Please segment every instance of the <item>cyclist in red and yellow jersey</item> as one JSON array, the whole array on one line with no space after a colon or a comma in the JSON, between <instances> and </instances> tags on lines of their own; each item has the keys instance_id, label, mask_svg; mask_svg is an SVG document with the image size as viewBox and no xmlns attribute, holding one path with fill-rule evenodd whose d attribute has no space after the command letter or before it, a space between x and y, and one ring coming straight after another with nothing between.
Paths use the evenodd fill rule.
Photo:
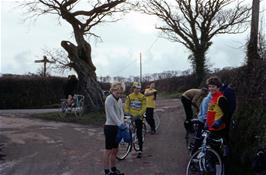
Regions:
<instances>
[{"instance_id":1,"label":"cyclist in red and yellow jersey","mask_svg":"<svg viewBox=\"0 0 266 175\"><path fill-rule=\"evenodd\" d=\"M228 128L227 122L229 115L229 107L227 99L224 96L222 92L220 92L220 88L222 84L219 78L217 77L210 77L207 81L208 88L212 96L208 106L207 118L206 122L206 126L211 133L210 132L212 138L223 138L224 142L224 149L228 149L227 130L228 132L227 126ZM224 162L224 166L225 174L227 174L228 164L226 158L226 157L223 158ZM222 150L223 152L218 148L217 150L220 154L222 157L224 154L225 150Z\"/></svg>"},{"instance_id":2,"label":"cyclist in red and yellow jersey","mask_svg":"<svg viewBox=\"0 0 266 175\"><path fill-rule=\"evenodd\" d=\"M227 132L226 134L227 128L226 123L229 113L229 108L227 100L224 96L222 92L221 93L220 88L222 84L219 78L214 76L215 77L210 77L207 81L208 88L210 92L212 95L212 97L209 103L208 108L206 124L207 127L213 137L219 137L224 139L225 144L227 144L227 136L226 138Z\"/></svg>"},{"instance_id":3,"label":"cyclist in red and yellow jersey","mask_svg":"<svg viewBox=\"0 0 266 175\"><path fill-rule=\"evenodd\" d=\"M141 158L142 154L143 145L142 130L143 114L145 113L146 107L146 101L145 97L141 92L140 94L141 86L139 83L134 82L132 88L133 88L133 92L126 97L125 106L125 113L129 113L133 118L137 131L137 135L139 147L140 149L137 156L139 158Z\"/></svg>"},{"instance_id":4,"label":"cyclist in red and yellow jersey","mask_svg":"<svg viewBox=\"0 0 266 175\"><path fill-rule=\"evenodd\" d=\"M223 134L222 132L226 127L225 121L228 116L228 103L226 99L222 93L219 89L220 88L222 84L218 77L210 77L207 81L208 88L210 92L212 95L212 97L210 101L208 106L207 119L207 126L209 131L213 131L215 133L219 133Z\"/></svg>"}]
</instances>

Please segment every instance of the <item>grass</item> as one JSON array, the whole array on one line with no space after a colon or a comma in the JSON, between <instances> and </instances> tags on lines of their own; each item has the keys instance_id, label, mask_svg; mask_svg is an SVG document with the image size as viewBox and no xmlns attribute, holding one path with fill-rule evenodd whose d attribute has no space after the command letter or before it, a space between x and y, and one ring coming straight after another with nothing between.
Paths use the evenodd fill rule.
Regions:
<instances>
[{"instance_id":1,"label":"grass","mask_svg":"<svg viewBox=\"0 0 266 175\"><path fill-rule=\"evenodd\" d=\"M100 126L104 124L105 120L105 116L104 112L93 112L85 113L84 115L77 117L72 113L68 113L67 115L63 116L61 116L59 112L54 112L52 113L33 114L30 115L30 117L53 121L60 122L65 122L82 124L87 125L93 125Z\"/></svg>"},{"instance_id":2,"label":"grass","mask_svg":"<svg viewBox=\"0 0 266 175\"><path fill-rule=\"evenodd\" d=\"M181 97L182 93L176 92L162 92L158 94L158 98L163 99L172 99L176 98Z\"/></svg>"}]
</instances>

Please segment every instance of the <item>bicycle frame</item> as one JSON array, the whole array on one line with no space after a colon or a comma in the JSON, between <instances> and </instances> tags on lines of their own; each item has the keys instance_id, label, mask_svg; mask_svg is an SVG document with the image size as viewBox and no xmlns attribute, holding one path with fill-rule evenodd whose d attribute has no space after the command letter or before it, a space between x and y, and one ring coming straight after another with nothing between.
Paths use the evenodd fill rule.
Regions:
<instances>
[{"instance_id":1,"label":"bicycle frame","mask_svg":"<svg viewBox=\"0 0 266 175\"><path fill-rule=\"evenodd\" d=\"M118 150L118 154L116 158L119 160L124 160L132 150L132 146L136 152L137 151L139 150L138 146L138 142L134 120L132 117L133 116L126 116L124 117L125 121L124 121L127 126L128 127L130 132L132 136L132 141L129 143L124 142L123 140L119 143L120 147ZM144 139L144 135L143 134L143 139ZM142 133L144 134L146 133ZM124 151L121 151L122 150Z\"/></svg>"},{"instance_id":2,"label":"bicycle frame","mask_svg":"<svg viewBox=\"0 0 266 175\"><path fill-rule=\"evenodd\" d=\"M75 106L77 107L81 107L81 102L84 101L85 97L83 95L79 95L75 94L73 98L74 98L75 102Z\"/></svg>"},{"instance_id":3,"label":"bicycle frame","mask_svg":"<svg viewBox=\"0 0 266 175\"><path fill-rule=\"evenodd\" d=\"M185 141L186 139L186 145L189 152L190 155L191 153L191 152L194 148L196 140L200 139L197 135L200 123L201 123L198 119L194 118L190 120L191 126L192 127L191 130L186 130Z\"/></svg>"},{"instance_id":4,"label":"bicycle frame","mask_svg":"<svg viewBox=\"0 0 266 175\"><path fill-rule=\"evenodd\" d=\"M197 158L199 161L200 171L207 171L206 166L205 155L206 157L206 151L211 148L209 144L208 146L208 141L210 133L209 131L205 130L204 130L202 134L203 140L201 147L199 148L200 152L197 156ZM223 145L223 139L221 138L219 139L210 139L215 142L220 143L220 149Z\"/></svg>"},{"instance_id":5,"label":"bicycle frame","mask_svg":"<svg viewBox=\"0 0 266 175\"><path fill-rule=\"evenodd\" d=\"M67 99L61 99L60 115L64 116L68 113L72 113L72 112L77 116L81 116L83 113L83 109L84 101L85 97L82 95L75 94L73 97L73 102L72 104L68 104L67 101Z\"/></svg>"},{"instance_id":6,"label":"bicycle frame","mask_svg":"<svg viewBox=\"0 0 266 175\"><path fill-rule=\"evenodd\" d=\"M124 116L125 122L130 131L132 135L132 144L136 144L137 140L136 128L135 123L132 117L133 116ZM143 135L143 141L144 139L144 133ZM134 147L135 149L135 146Z\"/></svg>"},{"instance_id":7,"label":"bicycle frame","mask_svg":"<svg viewBox=\"0 0 266 175\"><path fill-rule=\"evenodd\" d=\"M198 150L192 154L188 163L186 171L186 175L195 175L195 174L199 175L207 173L208 174L222 175L224 168L222 157L217 151L218 150L213 149L210 143L215 142L219 143L219 149L222 148L223 144L223 140L222 138L218 139L214 139L209 137L211 132L207 130L203 130L202 134L203 140L202 138L202 143Z\"/></svg>"}]
</instances>

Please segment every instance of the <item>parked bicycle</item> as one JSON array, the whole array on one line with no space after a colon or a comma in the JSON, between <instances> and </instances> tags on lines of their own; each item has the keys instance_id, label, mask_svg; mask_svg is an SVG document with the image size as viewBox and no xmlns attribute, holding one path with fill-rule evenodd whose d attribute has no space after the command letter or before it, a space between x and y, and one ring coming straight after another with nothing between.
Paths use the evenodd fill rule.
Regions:
<instances>
[{"instance_id":1,"label":"parked bicycle","mask_svg":"<svg viewBox=\"0 0 266 175\"><path fill-rule=\"evenodd\" d=\"M64 117L65 116L68 114L73 113L74 113L76 117L82 116L84 112L84 101L85 97L82 95L75 94L73 97L73 102L69 104L67 100L68 99L61 99L60 112L60 116Z\"/></svg>"},{"instance_id":2,"label":"parked bicycle","mask_svg":"<svg viewBox=\"0 0 266 175\"><path fill-rule=\"evenodd\" d=\"M132 141L129 143L126 142L122 139L119 144L119 148L118 150L117 157L115 157L119 160L124 160L129 154L132 150L132 146L135 151L139 151L138 139L137 138L136 129L134 121L135 120L131 117L133 116L125 116L125 123L129 129L130 134L131 132L132 137ZM146 129L145 123L143 121L142 137L144 143L144 141Z\"/></svg>"},{"instance_id":3,"label":"parked bicycle","mask_svg":"<svg viewBox=\"0 0 266 175\"><path fill-rule=\"evenodd\" d=\"M186 146L190 154L193 149L194 149L195 145L194 145L197 139L201 139L197 137L197 133L200 127L201 123L197 118L194 118L190 120L190 127L186 129L186 134L185 138L186 142Z\"/></svg>"},{"instance_id":4,"label":"parked bicycle","mask_svg":"<svg viewBox=\"0 0 266 175\"><path fill-rule=\"evenodd\" d=\"M192 155L188 163L186 171L186 175L222 175L223 173L224 168L222 159L220 154L215 150L210 146L214 144L215 144L215 147L219 147L220 150L223 150L223 140L222 138L218 139L214 139L209 137L210 136L210 132L206 130L204 130L202 134L203 140L201 147Z\"/></svg>"}]
</instances>

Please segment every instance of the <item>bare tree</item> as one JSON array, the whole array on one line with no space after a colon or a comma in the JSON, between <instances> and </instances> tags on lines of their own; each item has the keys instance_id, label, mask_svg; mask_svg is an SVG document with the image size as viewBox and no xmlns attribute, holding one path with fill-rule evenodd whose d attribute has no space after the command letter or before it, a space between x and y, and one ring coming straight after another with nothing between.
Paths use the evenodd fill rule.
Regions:
<instances>
[{"instance_id":1,"label":"bare tree","mask_svg":"<svg viewBox=\"0 0 266 175\"><path fill-rule=\"evenodd\" d=\"M89 110L97 110L103 107L103 94L100 86L97 80L95 70L96 72L96 68L92 62L91 53L92 49L90 43L86 42L85 36L94 36L99 37L94 33L92 32L92 28L101 23L106 22L113 22L118 19L113 17L115 13L123 13L128 10L121 4L125 4L125 0L91 0L86 2L77 0L32 0L23 3L22 5L31 16L29 17L36 17L47 14L54 14L67 22L72 26L74 37L76 43L72 43L69 41L61 41L61 46L64 48L68 55L69 60L66 64L74 69L78 75L79 81L79 85L82 91L81 93L85 95L86 98L85 103Z\"/></svg>"},{"instance_id":2,"label":"bare tree","mask_svg":"<svg viewBox=\"0 0 266 175\"><path fill-rule=\"evenodd\" d=\"M61 74L68 73L69 70L70 72L73 66L73 65L72 61L68 58L68 55L63 48L57 49L50 49L44 48L46 49L41 49L43 50L43 54L48 56L51 60L55 62L55 64L52 64L50 67L51 71L52 69L53 71Z\"/></svg>"},{"instance_id":3,"label":"bare tree","mask_svg":"<svg viewBox=\"0 0 266 175\"><path fill-rule=\"evenodd\" d=\"M145 0L140 6L141 11L147 14L156 16L162 21L156 28L162 31L164 37L172 41L181 43L193 53L191 57L194 70L197 76L198 83L200 83L205 74L206 68L206 60L205 56L212 43L212 38L219 34L234 34L243 32L248 28L244 25L248 21L250 14L250 9L243 1L229 0L175 0L171 1L163 0Z\"/></svg>"}]
</instances>

